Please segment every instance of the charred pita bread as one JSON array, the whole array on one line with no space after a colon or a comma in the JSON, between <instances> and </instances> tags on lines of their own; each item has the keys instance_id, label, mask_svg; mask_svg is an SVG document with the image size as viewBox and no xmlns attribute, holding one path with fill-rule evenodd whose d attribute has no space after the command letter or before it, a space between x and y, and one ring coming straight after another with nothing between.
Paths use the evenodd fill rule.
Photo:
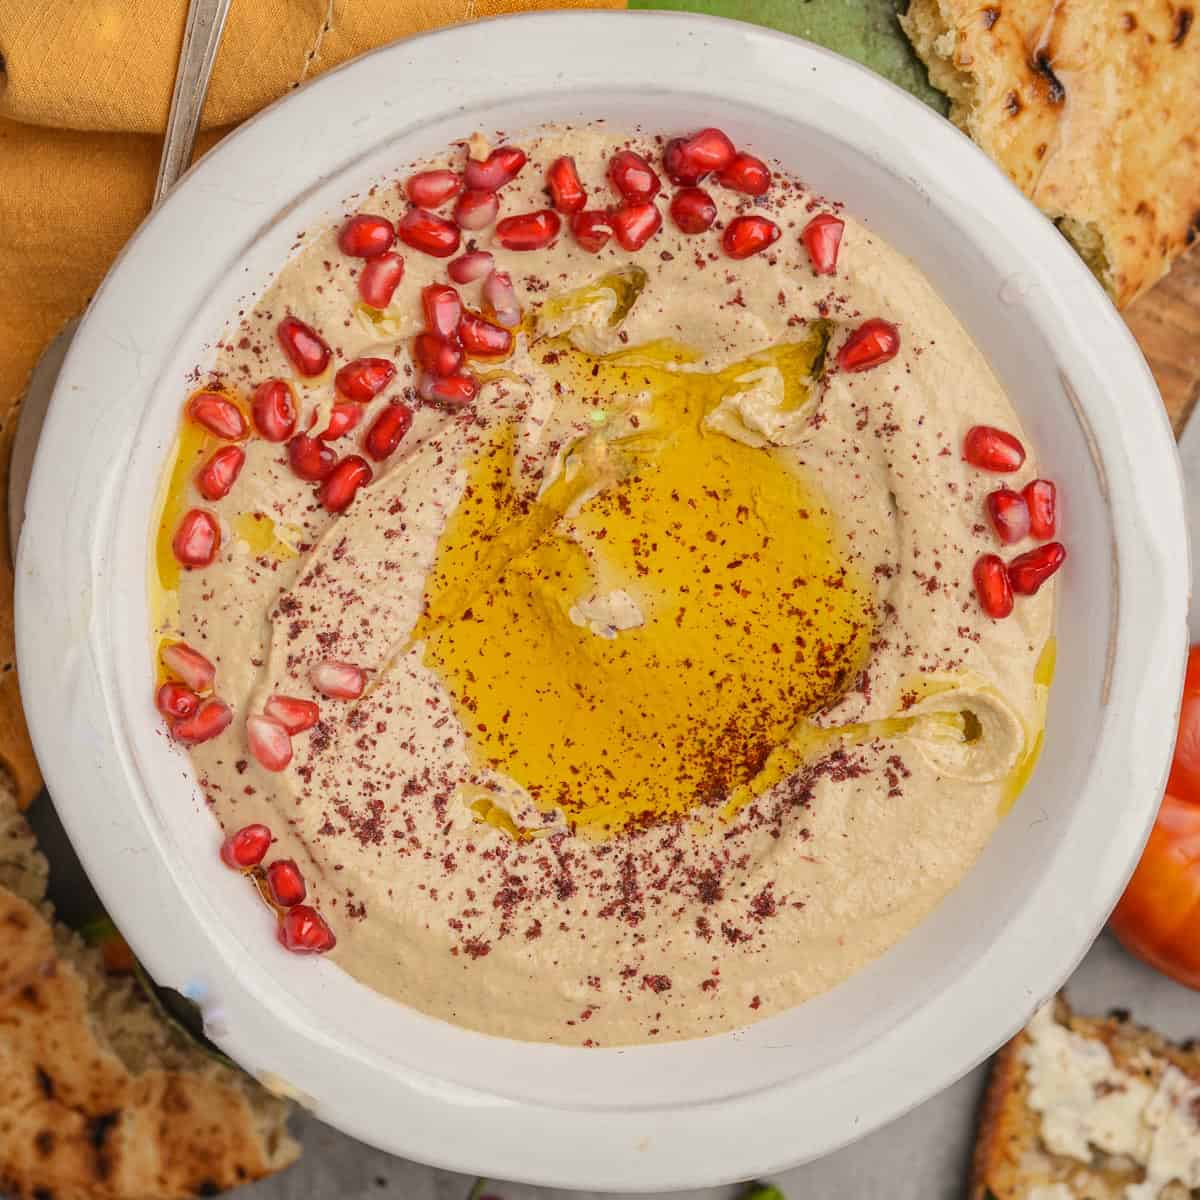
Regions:
<instances>
[{"instance_id":1,"label":"charred pita bread","mask_svg":"<svg viewBox=\"0 0 1200 1200\"><path fill-rule=\"evenodd\" d=\"M951 116L1068 237L1119 306L1125 306L1163 275L1200 233L1200 0L937 0L913 0L901 23L929 69L931 81L951 98Z\"/></svg>"}]
</instances>

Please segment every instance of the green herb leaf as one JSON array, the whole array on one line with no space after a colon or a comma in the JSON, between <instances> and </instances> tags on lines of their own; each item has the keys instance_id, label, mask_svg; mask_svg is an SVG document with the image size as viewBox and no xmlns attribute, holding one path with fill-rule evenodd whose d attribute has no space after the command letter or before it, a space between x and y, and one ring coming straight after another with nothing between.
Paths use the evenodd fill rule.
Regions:
<instances>
[{"instance_id":1,"label":"green herb leaf","mask_svg":"<svg viewBox=\"0 0 1200 1200\"><path fill-rule=\"evenodd\" d=\"M780 1189L773 1185L756 1182L749 1185L741 1200L787 1200Z\"/></svg>"}]
</instances>

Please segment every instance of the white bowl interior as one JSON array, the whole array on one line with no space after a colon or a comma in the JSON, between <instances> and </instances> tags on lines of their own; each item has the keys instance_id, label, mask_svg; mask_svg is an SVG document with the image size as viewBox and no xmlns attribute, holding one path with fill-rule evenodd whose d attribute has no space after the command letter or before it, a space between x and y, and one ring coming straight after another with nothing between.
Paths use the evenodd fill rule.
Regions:
<instances>
[{"instance_id":1,"label":"white bowl interior","mask_svg":"<svg viewBox=\"0 0 1200 1200\"><path fill-rule=\"evenodd\" d=\"M650 1187L741 1177L825 1151L906 1108L992 1050L1063 977L1105 918L1151 819L1170 741L1162 719L1181 666L1186 582L1178 481L1161 412L1131 423L1118 407L1158 404L1144 366L1091 278L982 156L896 91L830 55L745 28L676 17L644 22L647 45L674 39L698 71L667 71L656 90L609 78L599 57L570 88L531 67L474 96L448 95L411 116L406 71L421 80L417 54L399 45L355 64L356 86L307 89L266 117L202 163L143 233L97 303L65 370L38 463L22 551L22 677L34 655L53 681L32 683L31 721L55 796L105 900L161 983L203 995L213 1035L251 1069L287 1080L336 1123L398 1152L459 1167L551 1182ZM266 284L302 231L339 216L344 198L476 128L517 130L601 114L614 125L673 131L715 122L756 153L776 157L916 260L987 354L1063 496L1070 558L1060 595L1057 669L1042 760L1031 782L965 881L929 919L881 959L825 996L736 1033L698 1041L620 1050L567 1049L492 1039L442 1023L381 998L326 962L300 961L274 946L269 916L217 859L218 832L180 752L160 734L151 703L146 564L154 495L192 366L205 362L227 315ZM70 502L74 517L53 513L52 483L70 438L81 453L92 431L112 458ZM507 40L513 21L421 40L427 51L447 50L446 70ZM86 563L73 606L48 598L59 553L33 541L50 529ZM96 846L81 793L94 755L96 779L113 793L109 826ZM534 1156L503 1149L518 1133L512 1101L560 1139ZM724 97L712 96L703 68L736 27L739 50ZM489 1135L458 1146L436 1114L486 1108ZM699 1151L720 1113L741 1113L719 1170ZM784 1143L765 1097L783 1087L805 1108ZM526 19L541 54L555 54L564 20ZM655 1151L628 1163L639 1111ZM69 709L69 737L48 729L52 695ZM109 405L125 425L102 433L89 406ZM67 651L49 663L53 622ZM579 27L610 37L611 17ZM106 353L112 368L102 381L91 374ZM269 147L283 137L290 165ZM180 247L189 227L199 245Z\"/></svg>"}]
</instances>

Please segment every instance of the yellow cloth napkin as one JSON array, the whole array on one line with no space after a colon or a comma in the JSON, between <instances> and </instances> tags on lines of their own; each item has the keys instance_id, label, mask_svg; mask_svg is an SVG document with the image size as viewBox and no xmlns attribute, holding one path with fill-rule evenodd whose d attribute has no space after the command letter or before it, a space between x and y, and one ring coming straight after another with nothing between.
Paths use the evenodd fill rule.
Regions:
<instances>
[{"instance_id":1,"label":"yellow cloth napkin","mask_svg":"<svg viewBox=\"0 0 1200 1200\"><path fill-rule=\"evenodd\" d=\"M114 257L149 208L186 16L186 0L0 0L0 322L0 515L5 509L7 470L20 395L41 350L67 319L81 311ZM514 11L578 7L624 8L624 0L234 0L219 52L203 118L198 154L208 148L235 124L309 78L368 49L426 29ZM0 759L11 768L26 799L39 782L19 709L14 672L9 554L0 554ZM7 543L7 521L0 519L0 546Z\"/></svg>"}]
</instances>

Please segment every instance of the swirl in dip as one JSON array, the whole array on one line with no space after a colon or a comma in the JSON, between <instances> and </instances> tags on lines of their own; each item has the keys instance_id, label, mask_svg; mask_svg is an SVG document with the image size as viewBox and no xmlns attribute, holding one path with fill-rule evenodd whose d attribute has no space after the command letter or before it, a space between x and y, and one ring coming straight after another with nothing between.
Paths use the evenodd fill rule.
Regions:
<instances>
[{"instance_id":1,"label":"swirl in dip","mask_svg":"<svg viewBox=\"0 0 1200 1200\"><path fill-rule=\"evenodd\" d=\"M259 867L292 859L327 941L297 917L282 939L293 949L323 949L363 983L425 1012L488 1033L539 1041L606 1046L700 1036L739 1027L830 988L905 936L962 878L1034 767L1053 662L1054 585L1019 565L1050 551L1030 536L1020 489L1038 474L1012 406L977 348L914 265L850 216L777 170L765 189L742 159L700 182L717 215L707 230L702 203L667 181L661 137L621 135L599 125L546 128L519 142L529 158L512 178L480 138L416 169L470 171L498 188L500 219L547 210L547 171L560 223L492 224L488 187L448 197L436 212L467 224L453 252L435 255L368 222L308 231L265 295L228 325L201 394L233 404L247 435L199 421L193 395L165 485L153 580L167 676L178 675L180 640L215 667L215 681L183 672L164 708L226 833L265 824L274 845L226 852L279 901L289 885ZM464 253L483 252L448 277L497 270L452 287L475 326L468 348L510 326L511 347L458 364L455 300L439 290ZM404 224L406 173L362 198L361 212ZM363 302L389 264L402 257L404 274L382 308ZM639 168L618 155L631 147L651 163L663 188L638 201ZM819 213L842 223L833 247L800 235ZM555 174L572 157L590 219ZM199 730L186 684L218 695ZM447 176L420 176L415 189L432 204ZM1008 437L963 456L979 429ZM990 495L1016 492L1016 526ZM339 372L364 358L385 361L363 377ZM332 420L354 427L322 443Z\"/></svg>"}]
</instances>

